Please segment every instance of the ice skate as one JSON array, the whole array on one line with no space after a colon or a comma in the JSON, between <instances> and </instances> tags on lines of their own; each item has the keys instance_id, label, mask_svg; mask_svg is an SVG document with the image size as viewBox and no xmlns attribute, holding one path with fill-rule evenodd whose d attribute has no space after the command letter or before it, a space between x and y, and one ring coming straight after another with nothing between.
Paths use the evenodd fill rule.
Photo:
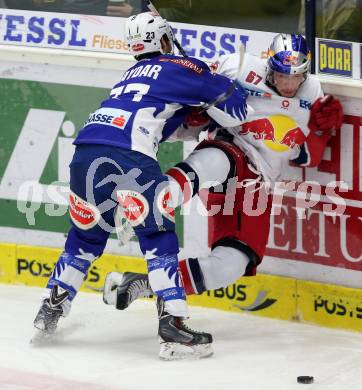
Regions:
<instances>
[{"instance_id":1,"label":"ice skate","mask_svg":"<svg viewBox=\"0 0 362 390\"><path fill-rule=\"evenodd\" d=\"M62 303L64 303L68 297L68 292L58 286L54 286L51 291L50 297L44 300L38 312L34 321L34 326L36 329L35 333L31 341L33 343L37 343L50 338L56 331L58 322L63 313Z\"/></svg>"},{"instance_id":2,"label":"ice skate","mask_svg":"<svg viewBox=\"0 0 362 390\"><path fill-rule=\"evenodd\" d=\"M122 310L126 309L132 302L139 298L152 296L153 292L150 285L146 274L134 273L130 272L122 273L112 272L107 274L103 294L103 300L106 304L115 305L117 309Z\"/></svg>"},{"instance_id":3,"label":"ice skate","mask_svg":"<svg viewBox=\"0 0 362 390\"><path fill-rule=\"evenodd\" d=\"M158 329L159 340L161 345L159 354L159 358L163 360L197 359L211 356L213 354L212 343L212 335L205 332L194 331L186 326L182 317L176 317L171 315L165 311L164 302L162 298L158 297L157 302L157 306L159 317L159 331Z\"/></svg>"}]
</instances>

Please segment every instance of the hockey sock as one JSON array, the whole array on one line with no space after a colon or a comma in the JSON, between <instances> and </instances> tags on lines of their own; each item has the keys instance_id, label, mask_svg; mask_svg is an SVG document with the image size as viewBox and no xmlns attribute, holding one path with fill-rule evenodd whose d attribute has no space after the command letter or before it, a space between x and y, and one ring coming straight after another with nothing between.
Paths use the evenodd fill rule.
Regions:
<instances>
[{"instance_id":1,"label":"hockey sock","mask_svg":"<svg viewBox=\"0 0 362 390\"><path fill-rule=\"evenodd\" d=\"M190 165L184 162L181 162L168 170L166 174L169 178L170 188L172 196L173 202L172 207L176 207L187 202L198 192L199 188L199 181L197 173L192 169Z\"/></svg>"},{"instance_id":2,"label":"hockey sock","mask_svg":"<svg viewBox=\"0 0 362 390\"><path fill-rule=\"evenodd\" d=\"M95 257L85 259L86 256L91 254L85 254L73 255L67 252L63 252L56 264L46 287L46 290L43 295L43 299L49 297L51 289L56 285L60 287L68 292L68 304L65 305L68 312L70 308L70 302L73 300L86 276L88 270L90 266L95 259Z\"/></svg>"},{"instance_id":3,"label":"hockey sock","mask_svg":"<svg viewBox=\"0 0 362 390\"><path fill-rule=\"evenodd\" d=\"M206 287L205 287L203 275L199 264L199 260L196 258L189 258L187 259L180 260L179 265L184 286L186 294L187 295L201 294L202 292L206 291Z\"/></svg>"},{"instance_id":4,"label":"hockey sock","mask_svg":"<svg viewBox=\"0 0 362 390\"><path fill-rule=\"evenodd\" d=\"M244 275L250 260L247 254L237 249L226 246L216 246L212 251L208 257L203 257L199 258L199 266L202 274L206 290L212 290L227 287L236 281L240 277Z\"/></svg>"},{"instance_id":5,"label":"hockey sock","mask_svg":"<svg viewBox=\"0 0 362 390\"><path fill-rule=\"evenodd\" d=\"M217 246L212 251L209 256L205 257L184 259L179 262L179 265L185 289L186 295L200 294L207 290L211 290L228 286L236 281L240 277L244 275L249 262L249 257L244 253L234 248L221 246Z\"/></svg>"},{"instance_id":6,"label":"hockey sock","mask_svg":"<svg viewBox=\"0 0 362 390\"><path fill-rule=\"evenodd\" d=\"M181 282L181 280L178 268L178 261L177 254L165 254L163 255L149 255L146 257L148 268L149 281L153 291L165 301L165 309L170 314L177 317L188 317L188 312L185 297L185 292Z\"/></svg>"}]
</instances>

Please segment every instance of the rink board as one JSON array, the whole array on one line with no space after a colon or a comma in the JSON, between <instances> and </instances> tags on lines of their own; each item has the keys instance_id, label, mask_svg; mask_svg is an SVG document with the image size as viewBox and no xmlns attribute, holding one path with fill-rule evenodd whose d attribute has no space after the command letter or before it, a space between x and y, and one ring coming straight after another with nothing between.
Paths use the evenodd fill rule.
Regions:
<instances>
[{"instance_id":1,"label":"rink board","mask_svg":"<svg viewBox=\"0 0 362 390\"><path fill-rule=\"evenodd\" d=\"M318 324L322 326L358 331L362 332L362 290L355 289L265 274L261 274L255 277L243 277L227 288L211 291L198 296L190 296L187 301L192 305L242 313L247 312L261 316L280 319L298 321ZM0 283L15 284L44 287L61 252L59 249L10 244L0 244ZM112 271L123 271L146 272L146 263L140 258L105 254L91 267L81 290L88 292L99 291L103 286L105 275Z\"/></svg>"}]
</instances>

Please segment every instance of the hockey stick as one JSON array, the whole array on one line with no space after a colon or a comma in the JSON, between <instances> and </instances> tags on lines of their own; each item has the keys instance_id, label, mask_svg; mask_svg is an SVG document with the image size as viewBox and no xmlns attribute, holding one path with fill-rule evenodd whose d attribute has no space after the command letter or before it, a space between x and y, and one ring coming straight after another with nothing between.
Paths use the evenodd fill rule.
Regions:
<instances>
[{"instance_id":1,"label":"hockey stick","mask_svg":"<svg viewBox=\"0 0 362 390\"><path fill-rule=\"evenodd\" d=\"M189 56L187 54L173 33L172 34L172 39L174 44L177 48L181 54L182 56L187 57ZM151 1L149 0L144 0L145 3L149 10L154 13L158 15L160 15L158 11Z\"/></svg>"},{"instance_id":2,"label":"hockey stick","mask_svg":"<svg viewBox=\"0 0 362 390\"><path fill-rule=\"evenodd\" d=\"M245 51L245 47L244 45L240 45L239 52L239 62L236 74L234 79L228 90L221 94L215 99L212 101L208 103L206 103L201 106L202 110L202 112L207 110L210 108L215 106L229 98L233 93L238 82L238 80L241 74L243 62L244 60Z\"/></svg>"}]
</instances>

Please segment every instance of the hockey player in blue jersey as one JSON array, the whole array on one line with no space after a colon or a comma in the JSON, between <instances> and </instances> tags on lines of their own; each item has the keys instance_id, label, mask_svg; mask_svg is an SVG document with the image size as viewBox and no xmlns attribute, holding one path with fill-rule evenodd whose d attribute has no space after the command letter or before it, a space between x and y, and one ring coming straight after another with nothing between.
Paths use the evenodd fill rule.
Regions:
<instances>
[{"instance_id":1,"label":"hockey player in blue jersey","mask_svg":"<svg viewBox=\"0 0 362 390\"><path fill-rule=\"evenodd\" d=\"M232 81L224 76L212 74L206 64L196 59L174 56L172 30L166 21L157 15L148 12L130 17L126 24L126 39L131 53L138 62L126 72L97 110L89 116L75 141L76 149L70 167L70 186L69 209L72 224L66 241L64 250L56 264L42 297L42 305L34 321L37 337L54 333L61 316L66 316L91 264L103 253L108 238L114 227L114 214L119 211L132 225L147 263L150 284L158 297L160 315L158 332L161 343L160 357L166 359L179 358L178 347L191 354L201 357L211 355L212 336L208 333L192 331L182 322L188 315L184 289L180 280L177 256L179 249L172 212L167 207L168 179L161 171L157 159L158 146L182 125L194 106L200 106L212 102L229 89ZM226 99L209 108L207 112L221 126L237 126L246 118L246 93L241 86L237 86Z\"/></svg>"}]
</instances>

